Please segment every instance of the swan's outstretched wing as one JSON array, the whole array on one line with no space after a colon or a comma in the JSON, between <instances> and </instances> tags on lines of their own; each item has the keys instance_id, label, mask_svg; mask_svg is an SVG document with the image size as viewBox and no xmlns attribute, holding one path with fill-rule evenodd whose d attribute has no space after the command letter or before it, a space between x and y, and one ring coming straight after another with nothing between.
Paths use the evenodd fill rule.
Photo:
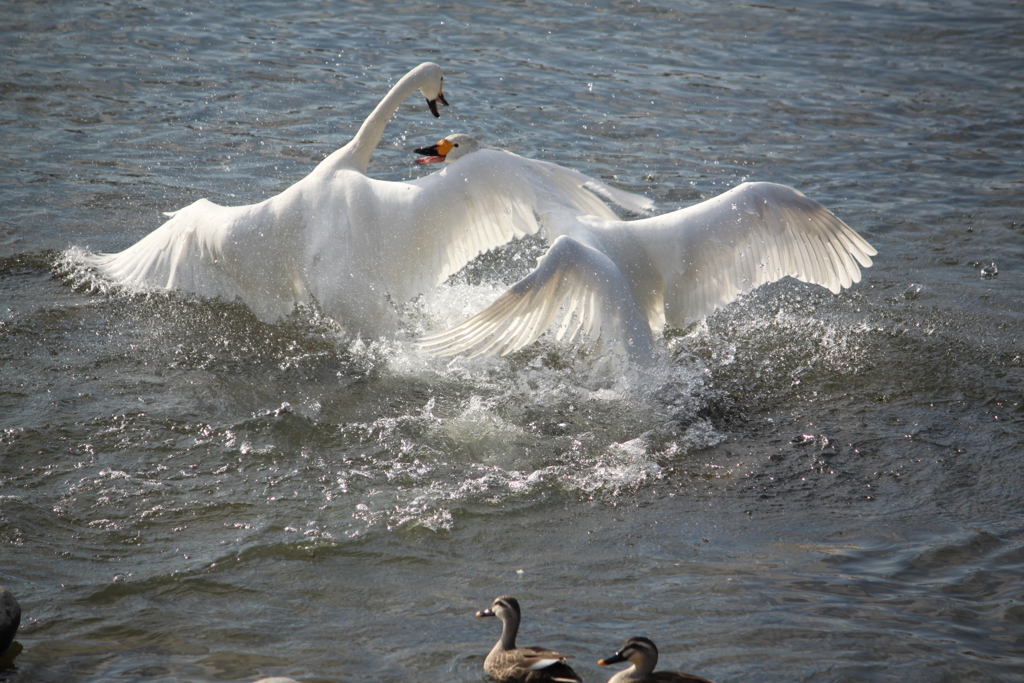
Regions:
<instances>
[{"instance_id":1,"label":"swan's outstretched wing","mask_svg":"<svg viewBox=\"0 0 1024 683\"><path fill-rule=\"evenodd\" d=\"M536 215L554 207L568 207L579 213L612 219L616 216L601 199L606 199L634 212L647 212L653 205L652 200L613 187L575 171L552 163L528 159L501 150L480 149L446 166L443 170L409 182L418 189L414 220L408 227L409 235L400 240L408 245L406 253L416 261L405 266L411 279L407 292L397 292L404 298L426 291L442 282L480 254L539 230Z\"/></svg>"},{"instance_id":2,"label":"swan's outstretched wing","mask_svg":"<svg viewBox=\"0 0 1024 683\"><path fill-rule=\"evenodd\" d=\"M653 347L652 328L659 331L666 321L679 328L735 300L740 294L786 276L826 287L836 293L860 279L860 267L869 267L876 250L828 210L790 187L768 183L747 183L703 203L665 215L631 221L608 220L589 216L573 216L564 210L553 210L546 218L560 234L535 271L508 290L484 311L444 332L421 339L423 350L435 355L510 353L536 340L551 324L560 310L566 311L559 337L581 329L593 337L620 338L632 357L641 357Z\"/></svg>"},{"instance_id":3,"label":"swan's outstretched wing","mask_svg":"<svg viewBox=\"0 0 1024 683\"><path fill-rule=\"evenodd\" d=\"M280 198L255 205L224 207L203 199L169 214L169 220L137 243L120 253L95 255L90 260L91 265L108 277L129 287L185 290L206 297L230 301L241 297L260 319L271 321L290 313L296 304L308 302L309 296L303 283L297 258L303 253L296 247L301 238L288 220L280 220Z\"/></svg>"},{"instance_id":4,"label":"swan's outstretched wing","mask_svg":"<svg viewBox=\"0 0 1024 683\"><path fill-rule=\"evenodd\" d=\"M665 319L670 326L682 327L733 301L743 293L789 275L801 281L823 286L835 294L861 279L860 267L872 266L871 255L878 253L871 245L823 206L790 187L760 182L743 184L723 194L694 206L664 215L628 223L629 228L641 243L662 278Z\"/></svg>"},{"instance_id":5,"label":"swan's outstretched wing","mask_svg":"<svg viewBox=\"0 0 1024 683\"><path fill-rule=\"evenodd\" d=\"M441 92L443 73L437 65L428 61L414 68L395 84L362 124L351 141L324 159L310 175L279 195L258 204L225 208L203 199L170 215L170 220L135 245L118 254L101 254L89 260L98 270L125 285L186 290L204 296L244 300L260 318L270 321L289 314L296 304L312 300L307 273L315 269L328 270L321 262L339 252L319 254L315 247L341 243L341 251L349 263L371 261L380 254L374 231L380 226L371 219L397 211L402 207L372 205L373 193L366 191L365 170L389 120L404 99L418 89L427 99L431 112L437 117L437 103L447 104ZM381 286L381 279L357 278L353 268L331 262L350 277L342 286L340 273L332 278L314 277L312 285L332 284L319 288L334 297L321 302L326 310L353 315L358 328L374 329L387 305L387 286ZM370 223L348 223L349 216L371 217Z\"/></svg>"},{"instance_id":6,"label":"swan's outstretched wing","mask_svg":"<svg viewBox=\"0 0 1024 683\"><path fill-rule=\"evenodd\" d=\"M565 235L556 239L535 270L514 285L483 311L447 331L420 339L420 347L430 355L453 355L466 352L471 356L511 353L533 342L548 329L561 313L562 318L556 338L572 340L582 331L594 339L603 336L613 342L622 341L630 355L642 356L650 354L653 341L646 318L633 300L628 282L613 262L603 252Z\"/></svg>"}]
</instances>

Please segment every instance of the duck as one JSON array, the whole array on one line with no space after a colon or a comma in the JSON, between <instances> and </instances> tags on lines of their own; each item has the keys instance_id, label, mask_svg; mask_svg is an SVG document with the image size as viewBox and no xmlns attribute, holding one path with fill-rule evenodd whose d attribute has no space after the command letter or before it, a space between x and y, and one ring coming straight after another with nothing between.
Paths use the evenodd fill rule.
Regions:
<instances>
[{"instance_id":1,"label":"duck","mask_svg":"<svg viewBox=\"0 0 1024 683\"><path fill-rule=\"evenodd\" d=\"M483 665L484 671L494 679L503 682L509 681L535 683L578 683L583 680L566 662L566 656L550 649L534 647L525 647L517 648L515 642L521 618L521 610L517 599L511 596L505 595L494 599L491 607L476 612L477 617L498 617L502 623L502 633L500 638L486 657Z\"/></svg>"},{"instance_id":2,"label":"duck","mask_svg":"<svg viewBox=\"0 0 1024 683\"><path fill-rule=\"evenodd\" d=\"M875 248L829 210L792 187L770 182L746 182L698 204L671 212L628 219L586 213L559 201L548 202L539 211L549 246L533 271L498 296L487 308L448 329L420 336L416 345L428 356L505 356L533 343L561 317L555 339L572 341L581 336L608 342L610 347L638 362L651 362L655 353L655 338L667 327L683 329L754 289L790 275L800 281L821 286L836 294L861 280L861 268L871 267ZM648 215L651 205L619 204ZM472 153L452 163L452 170L474 158ZM419 151L444 153L446 145Z\"/></svg>"},{"instance_id":3,"label":"duck","mask_svg":"<svg viewBox=\"0 0 1024 683\"><path fill-rule=\"evenodd\" d=\"M615 674L609 679L607 683L713 683L707 679L696 675L671 671L654 671L658 658L658 649L653 641L645 637L633 637L626 640L622 647L614 655L599 660L598 664L602 666L628 661L632 666Z\"/></svg>"}]
</instances>

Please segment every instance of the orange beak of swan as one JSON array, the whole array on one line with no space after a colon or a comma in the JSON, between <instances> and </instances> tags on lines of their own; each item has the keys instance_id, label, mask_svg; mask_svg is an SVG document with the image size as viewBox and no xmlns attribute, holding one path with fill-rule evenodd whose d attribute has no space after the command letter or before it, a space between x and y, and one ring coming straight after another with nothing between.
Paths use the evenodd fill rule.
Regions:
<instances>
[{"instance_id":1,"label":"orange beak of swan","mask_svg":"<svg viewBox=\"0 0 1024 683\"><path fill-rule=\"evenodd\" d=\"M454 145L446 139L443 139L433 146L415 149L414 153L426 155L422 158L417 159L416 163L424 165L444 162L446 155L450 152Z\"/></svg>"}]
</instances>

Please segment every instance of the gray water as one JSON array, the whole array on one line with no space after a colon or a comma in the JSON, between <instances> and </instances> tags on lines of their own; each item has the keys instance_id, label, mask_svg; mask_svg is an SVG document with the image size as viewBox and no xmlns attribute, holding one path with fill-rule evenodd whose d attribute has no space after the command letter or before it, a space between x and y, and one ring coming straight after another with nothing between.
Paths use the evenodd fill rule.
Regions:
<instances>
[{"instance_id":1,"label":"gray water","mask_svg":"<svg viewBox=\"0 0 1024 683\"><path fill-rule=\"evenodd\" d=\"M19 656L0 670L5 681L231 681L283 674L305 681L483 681L482 659L498 636L498 624L472 616L500 593L517 595L525 611L520 643L558 647L589 682L613 673L595 665L631 635L648 635L660 645L661 665L720 681L1017 681L1024 671L1024 361L1023 115L1024 11L1014 2L934 3L530 2L388 3L169 3L3 2L0 6L0 578L24 607ZM253 203L281 191L348 139L390 85L428 58L443 65L450 107L435 121L416 97L397 112L371 165L373 176L394 181L422 174L409 150L461 131L527 156L560 163L654 198L662 210L680 208L750 179L788 183L828 206L880 251L861 283L838 296L788 280L764 288L687 330L670 331L656 367L644 372L549 338L506 359L427 359L416 353L411 336L483 306L541 254L542 240L527 240L480 259L436 292L402 309L405 331L394 339L352 340L312 310L268 326L235 303L118 292L79 266L81 253L121 250L161 224L162 214L204 197L223 204Z\"/></svg>"}]
</instances>

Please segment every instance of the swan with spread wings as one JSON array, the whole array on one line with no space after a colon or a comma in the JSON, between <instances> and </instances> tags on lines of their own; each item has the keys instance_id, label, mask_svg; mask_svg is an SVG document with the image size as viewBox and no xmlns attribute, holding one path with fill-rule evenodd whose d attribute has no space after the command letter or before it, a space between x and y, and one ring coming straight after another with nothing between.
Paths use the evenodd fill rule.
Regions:
<instances>
[{"instance_id":1,"label":"swan with spread wings","mask_svg":"<svg viewBox=\"0 0 1024 683\"><path fill-rule=\"evenodd\" d=\"M632 359L651 359L657 334L667 325L680 329L735 300L745 292L788 276L838 292L861 280L861 268L871 267L876 250L862 237L823 206L790 187L769 182L748 182L696 205L665 214L629 220L592 215L555 202L540 213L550 246L533 271L506 291L481 312L447 330L420 338L419 346L432 355L505 355L529 345L560 319L555 337L573 339L580 333L621 345ZM453 169L474 157L469 155L451 165Z\"/></svg>"},{"instance_id":2,"label":"swan with spread wings","mask_svg":"<svg viewBox=\"0 0 1024 683\"><path fill-rule=\"evenodd\" d=\"M366 176L367 165L389 119L406 97L419 89L436 115L436 103L447 104L442 94L442 70L434 63L423 63L400 80L364 122L352 141L326 158L309 175L277 195L254 205L227 207L202 199L176 212L163 225L122 253L93 255L91 262L105 276L130 287L185 290L209 298L243 301L261 320L274 321L287 315L298 305L315 301L322 311L352 333L372 337L393 332L398 323L394 306L436 286L482 252L539 229L536 212L553 199L578 211L613 218L602 197L634 207L649 201L557 165L534 161L504 151L482 150L458 166L450 165L428 176L404 182L381 181ZM452 155L472 151L470 143Z\"/></svg>"}]
</instances>

